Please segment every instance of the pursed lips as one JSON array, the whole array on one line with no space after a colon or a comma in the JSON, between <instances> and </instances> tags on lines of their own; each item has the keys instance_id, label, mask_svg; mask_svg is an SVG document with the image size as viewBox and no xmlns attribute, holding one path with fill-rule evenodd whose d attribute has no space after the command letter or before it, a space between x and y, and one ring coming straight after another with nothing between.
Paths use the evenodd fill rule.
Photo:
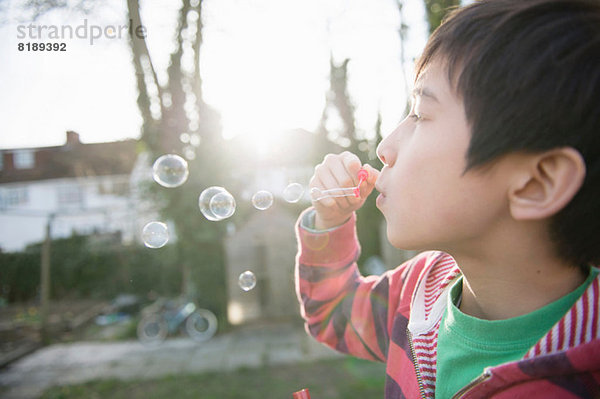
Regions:
<instances>
[{"instance_id":1,"label":"pursed lips","mask_svg":"<svg viewBox=\"0 0 600 399\"><path fill-rule=\"evenodd\" d=\"M385 192L383 188L385 185L383 182L383 173L382 173L385 168L383 168L378 177L375 185L375 189L380 193L377 198L376 201L376 206L383 212L382 206L386 198Z\"/></svg>"},{"instance_id":2,"label":"pursed lips","mask_svg":"<svg viewBox=\"0 0 600 399\"><path fill-rule=\"evenodd\" d=\"M385 194L383 190L382 189L382 175L380 174L376 181L375 188L381 195L385 196Z\"/></svg>"}]
</instances>

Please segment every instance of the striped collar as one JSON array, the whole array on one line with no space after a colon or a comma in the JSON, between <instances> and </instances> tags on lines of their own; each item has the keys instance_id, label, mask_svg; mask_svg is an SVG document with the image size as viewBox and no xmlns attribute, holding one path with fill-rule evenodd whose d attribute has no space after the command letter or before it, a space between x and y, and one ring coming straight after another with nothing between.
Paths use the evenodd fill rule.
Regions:
<instances>
[{"instance_id":1,"label":"striped collar","mask_svg":"<svg viewBox=\"0 0 600 399\"><path fill-rule=\"evenodd\" d=\"M419 279L419 283L414 291L408 327L412 337L415 354L427 397L434 397L435 388L437 359L437 342L440 323L449 297L448 292L454 280L459 277L461 273L455 260L450 255L440 252L430 252L427 264L431 266L424 268ZM598 275L587 288L582 295L570 309L525 355L524 359L561 352L589 342L600 337L600 275Z\"/></svg>"},{"instance_id":2,"label":"striped collar","mask_svg":"<svg viewBox=\"0 0 600 399\"><path fill-rule=\"evenodd\" d=\"M428 256L427 264L432 266L424 268L413 296L408 329L411 333L414 353L422 380L424 392L428 398L434 397L435 391L437 356L437 343L439 327L442 316L447 304L448 294L452 281L461 274L455 261L450 255L440 252L430 252Z\"/></svg>"},{"instance_id":3,"label":"striped collar","mask_svg":"<svg viewBox=\"0 0 600 399\"><path fill-rule=\"evenodd\" d=\"M524 359L561 352L592 341L592 340L600 338L600 275L598 275L590 284L582 295L564 316L549 330L547 334L536 343L524 357Z\"/></svg>"},{"instance_id":4,"label":"striped collar","mask_svg":"<svg viewBox=\"0 0 600 399\"><path fill-rule=\"evenodd\" d=\"M450 255L440 252L433 252L428 255L432 259L426 263L432 266L423 270L413 297L408 329L414 335L421 335L426 334L438 326L447 305L448 293L453 281L461 275L460 271L456 262ZM569 310L525 356L526 358L563 351L591 341L600 338L600 273L590 284L581 296Z\"/></svg>"},{"instance_id":5,"label":"striped collar","mask_svg":"<svg viewBox=\"0 0 600 399\"><path fill-rule=\"evenodd\" d=\"M414 335L420 335L428 333L439 323L446 308L448 297L448 292L455 278L459 277L461 273L454 259L448 254L441 252L430 252L428 256L427 264L432 265L423 270L413 296L408 329Z\"/></svg>"}]
</instances>

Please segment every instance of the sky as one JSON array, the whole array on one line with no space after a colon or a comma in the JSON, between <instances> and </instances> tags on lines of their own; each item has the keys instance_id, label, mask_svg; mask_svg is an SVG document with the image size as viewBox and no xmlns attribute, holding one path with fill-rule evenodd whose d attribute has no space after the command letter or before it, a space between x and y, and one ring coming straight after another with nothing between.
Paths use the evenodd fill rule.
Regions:
<instances>
[{"instance_id":1,"label":"sky","mask_svg":"<svg viewBox=\"0 0 600 399\"><path fill-rule=\"evenodd\" d=\"M203 46L201 50L201 66L204 100L221 112L224 136L249 135L266 138L292 128L316 129L324 106L328 80L330 53L337 63L349 57L349 92L356 109L358 130L371 135L379 111L383 116L383 135L390 133L403 115L406 99L400 56L399 15L395 0L204 0L203 5ZM136 102L137 91L126 32L119 38L100 37L91 43L89 29L93 25L103 29L126 25L126 2L122 0L105 0L89 16L73 11L53 11L33 23L33 35L27 30L32 21L22 19L19 7L25 0L4 0L8 5L8 20L0 29L0 117L0 149L63 145L67 129L78 132L83 143L104 142L140 137L141 120ZM164 82L169 54L173 47L174 23L180 2L171 0L142 0L142 23L146 27L150 52L160 81ZM404 20L409 26L408 37L404 44L406 59L405 65L410 83L413 59L421 52L427 37L423 0L404 0ZM67 25L74 29L87 25L88 37L59 40L37 39L36 29L43 25L61 27ZM19 51L19 45L41 41L66 44L66 51Z\"/></svg>"}]
</instances>

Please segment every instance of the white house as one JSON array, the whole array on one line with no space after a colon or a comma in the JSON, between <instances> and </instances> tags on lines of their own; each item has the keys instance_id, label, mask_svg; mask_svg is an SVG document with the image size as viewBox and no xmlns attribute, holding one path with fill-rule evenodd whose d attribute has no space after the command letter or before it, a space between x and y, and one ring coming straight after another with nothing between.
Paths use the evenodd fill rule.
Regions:
<instances>
[{"instance_id":1,"label":"white house","mask_svg":"<svg viewBox=\"0 0 600 399\"><path fill-rule=\"evenodd\" d=\"M66 135L66 142L63 146L52 147L0 150L0 249L6 252L23 250L28 244L43 241L46 223L51 220L51 238L67 237L74 233L84 234L99 233L120 233L124 242L132 242L139 234L139 208L135 200L137 182L148 172L147 164L136 155L136 140L127 140L118 142L85 144L80 142L78 133L68 131Z\"/></svg>"}]
</instances>

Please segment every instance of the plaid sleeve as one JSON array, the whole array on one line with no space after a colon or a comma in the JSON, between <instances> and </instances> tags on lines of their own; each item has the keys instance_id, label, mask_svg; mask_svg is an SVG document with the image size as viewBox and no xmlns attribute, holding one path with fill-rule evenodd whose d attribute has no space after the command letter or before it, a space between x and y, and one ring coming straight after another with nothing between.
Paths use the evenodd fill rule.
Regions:
<instances>
[{"instance_id":1,"label":"plaid sleeve","mask_svg":"<svg viewBox=\"0 0 600 399\"><path fill-rule=\"evenodd\" d=\"M300 222L297 226L297 234L299 245L295 273L296 289L307 331L319 341L339 351L370 360L385 361L387 357L390 333L395 312L402 294L403 269L399 268L379 276L361 276L356 261L360 253L360 249L355 230L355 214L346 223L333 230L319 232L304 228ZM306 216L302 214L300 221Z\"/></svg>"}]
</instances>

